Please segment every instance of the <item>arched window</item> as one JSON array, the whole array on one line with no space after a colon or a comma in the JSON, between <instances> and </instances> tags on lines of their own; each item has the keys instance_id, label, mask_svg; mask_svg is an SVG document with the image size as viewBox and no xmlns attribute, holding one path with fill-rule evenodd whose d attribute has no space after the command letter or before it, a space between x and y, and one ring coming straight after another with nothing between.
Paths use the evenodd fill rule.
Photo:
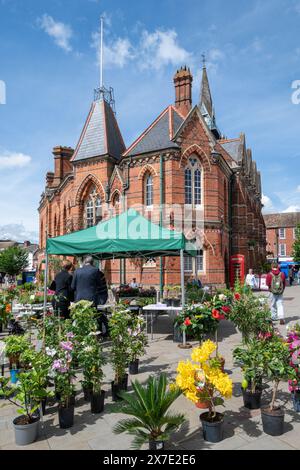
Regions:
<instances>
[{"instance_id":1,"label":"arched window","mask_svg":"<svg viewBox=\"0 0 300 470\"><path fill-rule=\"evenodd\" d=\"M153 178L151 174L147 174L145 180L145 186L146 184L145 191L145 202L146 206L152 206L153 204Z\"/></svg>"},{"instance_id":2,"label":"arched window","mask_svg":"<svg viewBox=\"0 0 300 470\"><path fill-rule=\"evenodd\" d=\"M202 171L199 162L196 158L190 158L187 164L185 171L185 204L196 205L202 205Z\"/></svg>"},{"instance_id":3,"label":"arched window","mask_svg":"<svg viewBox=\"0 0 300 470\"><path fill-rule=\"evenodd\" d=\"M85 226L88 228L93 226L99 223L102 219L102 202L100 196L98 195L95 187L93 187L88 196L85 202Z\"/></svg>"}]
</instances>

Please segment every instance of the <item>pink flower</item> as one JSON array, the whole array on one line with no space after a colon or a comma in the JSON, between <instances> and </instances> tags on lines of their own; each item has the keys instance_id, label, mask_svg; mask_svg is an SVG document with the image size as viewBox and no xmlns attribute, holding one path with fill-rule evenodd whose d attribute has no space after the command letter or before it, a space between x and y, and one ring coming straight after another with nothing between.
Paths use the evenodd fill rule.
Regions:
<instances>
[{"instance_id":1,"label":"pink flower","mask_svg":"<svg viewBox=\"0 0 300 470\"><path fill-rule=\"evenodd\" d=\"M74 338L75 334L74 336L74 333L70 332L69 331L66 335L68 339Z\"/></svg>"},{"instance_id":2,"label":"pink flower","mask_svg":"<svg viewBox=\"0 0 300 470\"><path fill-rule=\"evenodd\" d=\"M54 361L52 367L53 370L58 370L61 366L62 368L62 363L60 359L58 359Z\"/></svg>"},{"instance_id":3,"label":"pink flower","mask_svg":"<svg viewBox=\"0 0 300 470\"><path fill-rule=\"evenodd\" d=\"M73 350L73 346L72 342L68 341L64 341L60 342L60 344L61 348L67 351L71 351Z\"/></svg>"}]
</instances>

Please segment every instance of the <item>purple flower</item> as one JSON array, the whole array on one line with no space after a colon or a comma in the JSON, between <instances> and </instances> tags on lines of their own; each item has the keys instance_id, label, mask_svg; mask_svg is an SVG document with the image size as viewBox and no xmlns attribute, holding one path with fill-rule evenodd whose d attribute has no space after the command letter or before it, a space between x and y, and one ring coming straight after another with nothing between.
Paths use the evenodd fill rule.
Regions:
<instances>
[{"instance_id":1,"label":"purple flower","mask_svg":"<svg viewBox=\"0 0 300 470\"><path fill-rule=\"evenodd\" d=\"M75 335L73 334L75 333L69 332L66 334L66 337L69 339L74 338Z\"/></svg>"},{"instance_id":2,"label":"purple flower","mask_svg":"<svg viewBox=\"0 0 300 470\"><path fill-rule=\"evenodd\" d=\"M64 341L60 342L60 344L61 348L67 351L71 351L73 350L73 346L72 342L68 341Z\"/></svg>"},{"instance_id":3,"label":"purple flower","mask_svg":"<svg viewBox=\"0 0 300 470\"><path fill-rule=\"evenodd\" d=\"M58 370L62 365L62 363L60 359L58 359L54 361L52 367L53 370Z\"/></svg>"}]
</instances>

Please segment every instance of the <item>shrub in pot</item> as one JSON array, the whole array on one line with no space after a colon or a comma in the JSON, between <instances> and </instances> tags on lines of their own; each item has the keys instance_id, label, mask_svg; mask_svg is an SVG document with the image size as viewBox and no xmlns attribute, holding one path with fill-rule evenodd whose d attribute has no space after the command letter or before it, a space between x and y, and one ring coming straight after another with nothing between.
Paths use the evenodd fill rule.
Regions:
<instances>
[{"instance_id":1,"label":"shrub in pot","mask_svg":"<svg viewBox=\"0 0 300 470\"><path fill-rule=\"evenodd\" d=\"M139 315L135 315L131 317L131 320L128 327L129 340L128 343L129 372L132 376L138 374L139 358L145 354L145 348L148 343L147 335L145 334L145 330L146 322L143 316Z\"/></svg>"},{"instance_id":2,"label":"shrub in pot","mask_svg":"<svg viewBox=\"0 0 300 470\"><path fill-rule=\"evenodd\" d=\"M5 355L8 357L11 369L15 368L20 370L20 355L25 352L33 348L27 336L25 335L10 335L5 338Z\"/></svg>"},{"instance_id":3,"label":"shrub in pot","mask_svg":"<svg viewBox=\"0 0 300 470\"><path fill-rule=\"evenodd\" d=\"M289 390L291 393L294 410L297 412L300 412L300 325L298 323L289 328L288 332L287 341L289 345L290 359L290 366L294 368L295 377L288 382Z\"/></svg>"},{"instance_id":4,"label":"shrub in pot","mask_svg":"<svg viewBox=\"0 0 300 470\"><path fill-rule=\"evenodd\" d=\"M90 333L101 333L98 329L97 317L98 315L97 310L93 307L93 303L89 301L82 300L71 305L70 310L70 315L72 323L69 329L74 335L73 340L74 348L72 353L74 366L81 365L79 356L83 343Z\"/></svg>"},{"instance_id":5,"label":"shrub in pot","mask_svg":"<svg viewBox=\"0 0 300 470\"><path fill-rule=\"evenodd\" d=\"M40 398L46 395L47 392L45 388L41 385L40 374L33 369L32 370L21 373L20 372L18 384L14 387L8 387L8 379L1 377L0 380L0 394L18 407L18 412L20 416L14 419L13 423L15 431L15 440L17 445L26 445L30 444L36 440L38 436L39 418L38 410L40 405Z\"/></svg>"},{"instance_id":6,"label":"shrub in pot","mask_svg":"<svg viewBox=\"0 0 300 470\"><path fill-rule=\"evenodd\" d=\"M212 309L209 303L201 305L192 305L187 307L184 312L183 312L175 318L175 326L180 328L186 335L194 338L198 340L200 345L202 343L206 335L213 334L216 332L218 325L218 320L212 316Z\"/></svg>"},{"instance_id":7,"label":"shrub in pot","mask_svg":"<svg viewBox=\"0 0 300 470\"><path fill-rule=\"evenodd\" d=\"M194 348L191 354L191 360L182 361L178 364L176 380L176 384L183 392L186 397L190 400L199 408L207 408L209 412L201 413L200 418L202 425L204 439L209 442L220 442L223 438L223 429L224 415L216 411L216 407L224 404L224 399L232 397L232 382L227 374L221 371L218 358L211 356L216 350L216 344L207 339L199 348Z\"/></svg>"},{"instance_id":8,"label":"shrub in pot","mask_svg":"<svg viewBox=\"0 0 300 470\"><path fill-rule=\"evenodd\" d=\"M73 337L73 333L66 333L66 337L61 341L57 350L53 351L51 371L51 376L54 380L55 386L55 390L59 403L58 409L59 419L59 424L61 428L65 429L73 426L74 418L74 410L75 402L74 404L75 390L73 382L75 377L72 367L72 353L74 346L71 340Z\"/></svg>"},{"instance_id":9,"label":"shrub in pot","mask_svg":"<svg viewBox=\"0 0 300 470\"><path fill-rule=\"evenodd\" d=\"M127 310L121 310L115 309L109 321L110 336L112 341L111 360L112 365L115 375L114 381L112 381L112 396L114 401L120 400L120 390L127 390L128 375L126 373L126 368L128 359L130 336L128 331L131 320L131 313Z\"/></svg>"},{"instance_id":10,"label":"shrub in pot","mask_svg":"<svg viewBox=\"0 0 300 470\"><path fill-rule=\"evenodd\" d=\"M150 450L160 450L164 449L164 443L169 439L170 435L174 432L185 422L185 418L183 414L172 414L168 411L170 407L181 394L181 390L177 387L168 387L166 374L161 374L158 378L154 377L149 377L146 386L142 386L137 380L132 383L133 393L120 392L125 403L117 412L121 412L132 417L120 421L113 429L115 433L120 434L126 432L134 436L132 447L136 449L141 449L142 445L148 443Z\"/></svg>"},{"instance_id":11,"label":"shrub in pot","mask_svg":"<svg viewBox=\"0 0 300 470\"><path fill-rule=\"evenodd\" d=\"M101 388L103 377L103 366L105 362L103 356L102 347L97 334L91 332L84 340L82 344L82 348L78 355L79 361L83 368L85 384L88 386L89 398L91 405L91 413L101 413L104 408L104 403L105 393Z\"/></svg>"},{"instance_id":12,"label":"shrub in pot","mask_svg":"<svg viewBox=\"0 0 300 470\"><path fill-rule=\"evenodd\" d=\"M290 364L290 355L288 343L287 343L281 338L275 335L274 335L265 342L265 375L273 384L272 400L269 406L261 409L263 428L264 432L273 436L278 436L283 434L284 430L284 410L281 406L276 406L275 402L280 381L296 380L295 370Z\"/></svg>"},{"instance_id":13,"label":"shrub in pot","mask_svg":"<svg viewBox=\"0 0 300 470\"><path fill-rule=\"evenodd\" d=\"M265 361L265 353L264 349L265 341L262 337L261 339L253 339L248 342L247 345L236 348L233 352L233 356L236 362L241 368L243 373L242 390L243 392L244 406L250 409L260 409L262 390L262 381L264 373Z\"/></svg>"}]
</instances>

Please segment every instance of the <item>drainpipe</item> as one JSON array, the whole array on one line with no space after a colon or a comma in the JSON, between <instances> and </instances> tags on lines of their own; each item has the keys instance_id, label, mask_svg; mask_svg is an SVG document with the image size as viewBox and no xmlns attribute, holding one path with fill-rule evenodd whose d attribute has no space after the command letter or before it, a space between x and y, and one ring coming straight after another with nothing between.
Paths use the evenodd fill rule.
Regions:
<instances>
[{"instance_id":1,"label":"drainpipe","mask_svg":"<svg viewBox=\"0 0 300 470\"><path fill-rule=\"evenodd\" d=\"M163 211L164 197L163 186L164 182L163 167L163 156L161 153L160 158L160 227L162 227L163 223ZM160 260L160 291L161 299L163 296L163 286L164 288L163 281L163 258L161 255Z\"/></svg>"}]
</instances>

